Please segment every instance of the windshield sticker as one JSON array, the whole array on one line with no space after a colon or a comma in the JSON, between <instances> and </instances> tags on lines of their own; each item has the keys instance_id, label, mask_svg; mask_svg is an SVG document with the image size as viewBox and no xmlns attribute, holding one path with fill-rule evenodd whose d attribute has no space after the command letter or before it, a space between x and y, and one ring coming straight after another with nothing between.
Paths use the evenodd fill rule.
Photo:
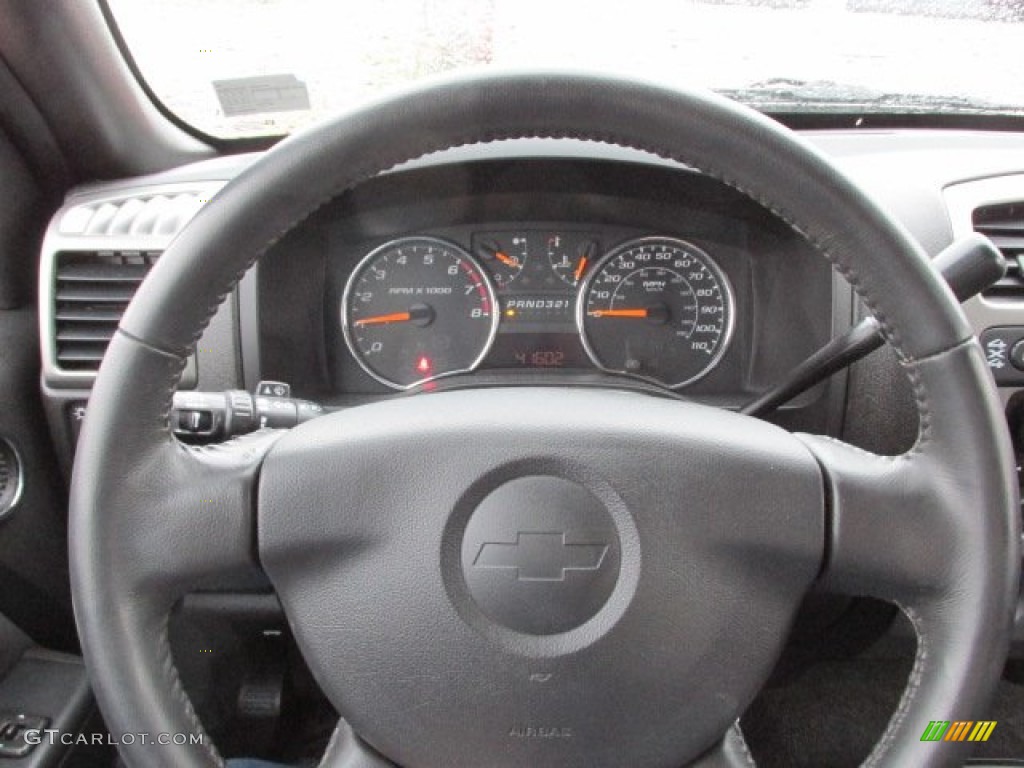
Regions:
<instances>
[{"instance_id":1,"label":"windshield sticker","mask_svg":"<svg viewBox=\"0 0 1024 768\"><path fill-rule=\"evenodd\" d=\"M225 116L230 117L263 113L310 110L310 102L308 90L305 83L291 74L281 74L212 81L212 84Z\"/></svg>"}]
</instances>

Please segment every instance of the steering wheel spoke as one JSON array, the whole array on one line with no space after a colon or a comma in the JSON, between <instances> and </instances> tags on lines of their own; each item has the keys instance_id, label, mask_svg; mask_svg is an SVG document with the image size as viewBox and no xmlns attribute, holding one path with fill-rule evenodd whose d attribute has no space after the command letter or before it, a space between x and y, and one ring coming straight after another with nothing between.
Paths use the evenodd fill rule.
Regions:
<instances>
[{"instance_id":1,"label":"steering wheel spoke","mask_svg":"<svg viewBox=\"0 0 1024 768\"><path fill-rule=\"evenodd\" d=\"M255 571L255 481L265 453L281 433L266 429L215 447L189 447L177 441L166 428L164 415L146 417L153 410L142 401L170 396L153 388L112 392L105 389L101 380L93 394L85 434L102 433L102 444L87 440L84 444L94 446L77 456L74 484L75 494L102 494L102 508L89 518L72 520L72 557L80 561L94 558L111 566L108 572L137 593L145 593L168 605L193 588L243 581ZM177 363L174 356L159 352L125 335L118 335L109 350L110 364L163 372L168 389L173 386ZM101 538L84 528L102 518L108 527ZM104 407L113 400L118 407ZM74 546L87 541L90 546Z\"/></svg>"},{"instance_id":2,"label":"steering wheel spoke","mask_svg":"<svg viewBox=\"0 0 1024 768\"><path fill-rule=\"evenodd\" d=\"M829 517L828 557L823 575L824 584L832 590L904 602L945 587L951 576L940 553L951 552L958 534L946 508L947 501L936 488L925 457L915 454L893 457L875 455L830 438L813 435L800 435L820 463L825 480L827 513Z\"/></svg>"},{"instance_id":3,"label":"steering wheel spoke","mask_svg":"<svg viewBox=\"0 0 1024 768\"><path fill-rule=\"evenodd\" d=\"M99 636L133 638L129 649L93 666L95 693L114 702L137 681L140 669L152 671L149 713L127 703L110 729L115 733L151 731L155 716L165 731L192 734L199 738L185 745L126 745L121 749L131 764L217 764L220 760L184 694L171 658L167 632L168 614L175 603L185 592L205 586L240 583L257 571L254 544L254 484L263 456L277 435L263 432L217 449L196 450L180 444L168 430L167 413L185 355L162 351L123 333L116 334L108 349L102 369L122 373L137 386L119 386L116 376L100 376L93 390L76 458L71 501L78 512L71 517L69 535L72 568L93 575L75 582L76 615L85 653L99 659L105 647Z\"/></svg>"},{"instance_id":4,"label":"steering wheel spoke","mask_svg":"<svg viewBox=\"0 0 1024 768\"><path fill-rule=\"evenodd\" d=\"M1007 530L1003 499L1017 495L1005 466L975 454L957 450L957 443L974 444L972 435L997 418L994 398L965 398L956 380L980 374L984 363L975 343L968 342L926 360L906 364L917 385L922 424L919 440L910 452L896 457L881 457L827 437L800 435L819 461L825 478L829 519L829 554L822 580L830 588L849 593L870 595L915 608L963 594L968 585L983 582L992 562L1004 562L1013 555L1004 549L1015 544L1016 535Z\"/></svg>"},{"instance_id":5,"label":"steering wheel spoke","mask_svg":"<svg viewBox=\"0 0 1024 768\"><path fill-rule=\"evenodd\" d=\"M955 707L949 716L965 720L984 719L986 693L1001 674L1016 593L1019 532L1016 481L1005 462L992 460L991 454L962 448L990 444L1009 454L1008 436L990 427L1002 420L995 392L963 386L964 381L984 380L984 357L977 343L971 340L923 360L904 362L916 387L921 421L920 436L913 450L899 457L879 457L827 438L800 436L822 465L829 497L830 547L822 582L828 588L851 594L874 596L897 603L913 624L918 640L917 657L899 710L866 764L916 765L961 764L968 755L968 744L952 744L941 754L918 739L896 737L911 728L919 733L927 725L929 706Z\"/></svg>"},{"instance_id":6,"label":"steering wheel spoke","mask_svg":"<svg viewBox=\"0 0 1024 768\"><path fill-rule=\"evenodd\" d=\"M282 432L264 430L236 438L229 443L200 448L174 444L162 449L165 461L175 475L168 475L168 487L160 490L145 512L152 536L148 547L151 551L145 571L139 575L155 584L165 583L175 591L214 586L231 586L248 581L257 567L254 542L255 482L264 456Z\"/></svg>"}]
</instances>

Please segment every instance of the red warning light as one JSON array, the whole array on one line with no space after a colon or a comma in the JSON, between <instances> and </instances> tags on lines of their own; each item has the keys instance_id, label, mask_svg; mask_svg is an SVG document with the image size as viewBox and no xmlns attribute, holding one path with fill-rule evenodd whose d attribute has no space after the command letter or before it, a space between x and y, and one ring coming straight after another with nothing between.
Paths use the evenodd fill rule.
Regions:
<instances>
[{"instance_id":1,"label":"red warning light","mask_svg":"<svg viewBox=\"0 0 1024 768\"><path fill-rule=\"evenodd\" d=\"M416 370L422 373L429 373L432 369L432 361L426 356L421 354L416 363Z\"/></svg>"}]
</instances>

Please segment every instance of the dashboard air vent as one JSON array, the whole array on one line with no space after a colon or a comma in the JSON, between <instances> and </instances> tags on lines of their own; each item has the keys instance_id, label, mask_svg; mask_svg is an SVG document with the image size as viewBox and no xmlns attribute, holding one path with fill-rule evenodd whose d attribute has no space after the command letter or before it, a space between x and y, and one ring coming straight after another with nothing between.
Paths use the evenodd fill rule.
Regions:
<instances>
[{"instance_id":1,"label":"dashboard air vent","mask_svg":"<svg viewBox=\"0 0 1024 768\"><path fill-rule=\"evenodd\" d=\"M58 367L65 371L94 372L98 370L104 353L130 300L158 256L159 252L125 251L95 251L91 252L59 252L56 258L54 301L54 325L56 360Z\"/></svg>"},{"instance_id":2,"label":"dashboard air vent","mask_svg":"<svg viewBox=\"0 0 1024 768\"><path fill-rule=\"evenodd\" d=\"M208 199L208 193L185 191L174 195L157 194L84 204L76 206L67 211L60 220L59 231L63 235L122 237L174 236L186 225Z\"/></svg>"},{"instance_id":3,"label":"dashboard air vent","mask_svg":"<svg viewBox=\"0 0 1024 768\"><path fill-rule=\"evenodd\" d=\"M986 206L975 209L973 216L973 226L976 231L989 237L1002 252L1007 259L1008 269L1004 278L982 293L986 298L1024 300L1024 202L1017 202Z\"/></svg>"}]
</instances>

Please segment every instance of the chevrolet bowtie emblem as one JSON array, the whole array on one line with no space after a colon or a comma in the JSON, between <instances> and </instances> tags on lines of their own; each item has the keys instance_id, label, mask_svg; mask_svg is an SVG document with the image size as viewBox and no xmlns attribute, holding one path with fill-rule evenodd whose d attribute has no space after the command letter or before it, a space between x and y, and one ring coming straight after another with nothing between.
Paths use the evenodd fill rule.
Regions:
<instances>
[{"instance_id":1,"label":"chevrolet bowtie emblem","mask_svg":"<svg viewBox=\"0 0 1024 768\"><path fill-rule=\"evenodd\" d=\"M515 569L518 581L564 581L568 571L595 571L600 568L608 549L608 545L591 543L567 543L565 532L518 532L514 543L489 542L482 545L473 563L475 567L498 569Z\"/></svg>"}]
</instances>

